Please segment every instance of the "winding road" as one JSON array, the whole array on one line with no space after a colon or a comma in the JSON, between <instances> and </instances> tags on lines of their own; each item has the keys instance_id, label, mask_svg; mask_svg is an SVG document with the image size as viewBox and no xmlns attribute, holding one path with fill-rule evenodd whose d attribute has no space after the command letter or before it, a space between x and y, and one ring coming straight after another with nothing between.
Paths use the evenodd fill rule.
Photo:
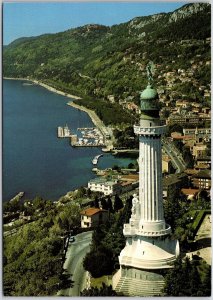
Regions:
<instances>
[{"instance_id":1,"label":"winding road","mask_svg":"<svg viewBox=\"0 0 213 300\"><path fill-rule=\"evenodd\" d=\"M76 235L75 237L75 241L70 243L70 244L66 253L66 258L63 268L70 274L70 278L73 282L73 286L67 289L61 290L59 291L57 295L60 296L80 296L80 292L84 289L86 288L86 272L83 267L83 260L86 254L90 249L90 245L92 237L92 231L88 231L90 232L86 232Z\"/></svg>"},{"instance_id":2,"label":"winding road","mask_svg":"<svg viewBox=\"0 0 213 300\"><path fill-rule=\"evenodd\" d=\"M162 142L163 147L165 151L170 157L172 160L172 162L177 171L177 173L179 173L183 172L186 168L185 162L184 161L180 152L175 146L173 143L165 139L163 139Z\"/></svg>"}]
</instances>

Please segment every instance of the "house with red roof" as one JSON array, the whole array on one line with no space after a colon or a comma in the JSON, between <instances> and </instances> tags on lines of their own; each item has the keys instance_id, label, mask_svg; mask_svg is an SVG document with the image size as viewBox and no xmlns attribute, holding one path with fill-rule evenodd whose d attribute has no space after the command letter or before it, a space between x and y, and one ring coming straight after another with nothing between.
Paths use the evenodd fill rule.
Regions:
<instances>
[{"instance_id":1,"label":"house with red roof","mask_svg":"<svg viewBox=\"0 0 213 300\"><path fill-rule=\"evenodd\" d=\"M103 209L93 207L82 210L80 213L81 215L81 228L83 228L94 227L104 223L108 220L108 211Z\"/></svg>"}]
</instances>

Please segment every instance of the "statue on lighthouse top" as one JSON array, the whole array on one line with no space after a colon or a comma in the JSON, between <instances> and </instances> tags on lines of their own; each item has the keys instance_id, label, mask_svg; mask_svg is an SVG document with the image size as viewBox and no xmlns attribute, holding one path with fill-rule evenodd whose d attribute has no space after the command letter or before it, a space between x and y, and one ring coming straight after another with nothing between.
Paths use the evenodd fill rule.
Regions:
<instances>
[{"instance_id":1,"label":"statue on lighthouse top","mask_svg":"<svg viewBox=\"0 0 213 300\"><path fill-rule=\"evenodd\" d=\"M159 104L158 100L159 98L156 88L154 86L153 73L154 75L154 66L153 62L149 62L146 68L147 72L147 74L148 84L145 90L140 94L140 98L141 102L140 101L141 111L141 118L147 118L152 117L159 118Z\"/></svg>"},{"instance_id":2,"label":"statue on lighthouse top","mask_svg":"<svg viewBox=\"0 0 213 300\"><path fill-rule=\"evenodd\" d=\"M149 85L153 85L152 84L154 80L153 81L154 69L155 71L154 67L154 64L151 60L147 65L146 69L147 71L147 76Z\"/></svg>"}]
</instances>

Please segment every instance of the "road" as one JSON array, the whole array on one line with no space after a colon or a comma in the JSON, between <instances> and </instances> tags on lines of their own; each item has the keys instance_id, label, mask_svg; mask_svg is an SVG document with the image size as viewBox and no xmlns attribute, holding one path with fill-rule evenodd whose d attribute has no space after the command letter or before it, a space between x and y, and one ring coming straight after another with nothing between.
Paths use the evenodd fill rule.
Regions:
<instances>
[{"instance_id":1,"label":"road","mask_svg":"<svg viewBox=\"0 0 213 300\"><path fill-rule=\"evenodd\" d=\"M75 241L71 243L70 244L67 251L66 255L66 259L63 268L71 275L70 278L73 282L73 287L63 290L59 291L57 295L60 296L60 295L67 296L80 296L80 291L82 291L86 286L86 272L83 267L83 258L84 258L86 254L90 249L90 245L92 237L92 231L88 231L90 232L86 232L76 235L75 237Z\"/></svg>"},{"instance_id":2,"label":"road","mask_svg":"<svg viewBox=\"0 0 213 300\"><path fill-rule=\"evenodd\" d=\"M184 162L181 154L179 150L175 147L173 143L165 139L162 141L163 147L166 152L170 157L174 166L177 170L178 174L179 173L183 172L186 168L186 166Z\"/></svg>"}]
</instances>

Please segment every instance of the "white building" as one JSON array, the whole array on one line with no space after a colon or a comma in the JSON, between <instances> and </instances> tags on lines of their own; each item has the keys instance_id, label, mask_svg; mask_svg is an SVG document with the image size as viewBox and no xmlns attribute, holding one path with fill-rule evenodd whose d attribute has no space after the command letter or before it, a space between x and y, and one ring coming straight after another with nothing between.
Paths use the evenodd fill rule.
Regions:
<instances>
[{"instance_id":1,"label":"white building","mask_svg":"<svg viewBox=\"0 0 213 300\"><path fill-rule=\"evenodd\" d=\"M139 198L134 194L131 218L128 224L124 224L123 232L126 239L126 246L121 252L119 258L120 269L113 277L113 287L117 293L121 293L126 296L157 296L162 294L161 290L164 284L164 277L168 269L171 268L176 259L179 254L179 241L171 239L171 227L165 223L163 207L162 170L161 136L166 132L166 125L161 125L159 116L158 99L157 91L149 84L145 90L141 93L141 109L140 124L134 127L135 134L139 135Z\"/></svg>"},{"instance_id":2,"label":"white building","mask_svg":"<svg viewBox=\"0 0 213 300\"><path fill-rule=\"evenodd\" d=\"M96 178L89 181L88 184L88 188L92 191L98 192L102 192L105 195L112 195L119 194L121 190L121 186L120 185L117 181L118 180L107 180L106 178L100 177L101 178Z\"/></svg>"}]
</instances>

